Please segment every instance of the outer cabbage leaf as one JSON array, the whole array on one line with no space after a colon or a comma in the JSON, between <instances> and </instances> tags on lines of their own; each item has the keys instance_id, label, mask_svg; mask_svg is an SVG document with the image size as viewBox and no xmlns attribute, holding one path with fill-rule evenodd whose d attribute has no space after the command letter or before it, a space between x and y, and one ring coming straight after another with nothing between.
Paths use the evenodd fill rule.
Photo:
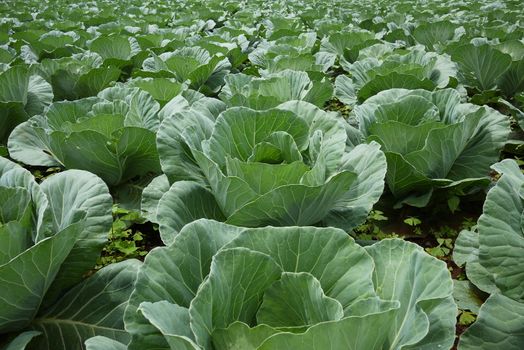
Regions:
<instances>
[{"instance_id":1,"label":"outer cabbage leaf","mask_svg":"<svg viewBox=\"0 0 524 350\"><path fill-rule=\"evenodd\" d=\"M86 350L126 350L127 346L115 340L102 336L96 336L88 339L84 342L85 344Z\"/></svg>"},{"instance_id":2,"label":"outer cabbage leaf","mask_svg":"<svg viewBox=\"0 0 524 350\"><path fill-rule=\"evenodd\" d=\"M524 184L524 177L516 163L510 160L505 160L494 165L492 168L503 175L489 192L484 205L483 213L479 219L476 232L470 232L466 231L461 233L457 242L453 258L459 263L466 263L468 276L472 276L471 280L479 288L489 293L497 292L518 301L524 301L524 285L520 277L524 272L521 267L523 261L520 252L524 250L524 237L522 231L523 216L524 207L521 188Z\"/></svg>"},{"instance_id":3,"label":"outer cabbage leaf","mask_svg":"<svg viewBox=\"0 0 524 350\"><path fill-rule=\"evenodd\" d=\"M135 67L139 67L147 56L147 51L142 51L135 37L127 37L115 35L109 36L102 35L93 40L90 45L90 50L100 55L103 60L103 66L113 66L125 70Z\"/></svg>"},{"instance_id":4,"label":"outer cabbage leaf","mask_svg":"<svg viewBox=\"0 0 524 350\"><path fill-rule=\"evenodd\" d=\"M69 229L61 231L53 236L41 241L0 266L0 273L2 282L5 287L2 293L2 301L0 305L1 315L0 332L5 333L22 329L28 325L35 316L46 293L59 270L74 245L78 227L73 226Z\"/></svg>"},{"instance_id":5,"label":"outer cabbage leaf","mask_svg":"<svg viewBox=\"0 0 524 350\"><path fill-rule=\"evenodd\" d=\"M412 35L418 43L425 45L429 50L438 51L444 47L448 42L457 38L457 26L449 21L441 21L437 22L431 21L433 22L427 22L421 23L414 28Z\"/></svg>"},{"instance_id":6,"label":"outer cabbage leaf","mask_svg":"<svg viewBox=\"0 0 524 350\"><path fill-rule=\"evenodd\" d=\"M502 91L505 97L510 99L519 93L524 92L524 59L520 59L519 61L513 61L508 69L498 80L497 85Z\"/></svg>"},{"instance_id":7,"label":"outer cabbage leaf","mask_svg":"<svg viewBox=\"0 0 524 350\"><path fill-rule=\"evenodd\" d=\"M112 200L107 187L100 178L88 172L77 170L71 170L54 175L41 183L40 187L46 196L49 202L46 222L50 224L50 231L40 233L44 237L68 228L77 222L82 220L82 225L78 228L78 232L74 234L75 244L62 266L47 294L45 304L51 302L55 296L64 290L79 282L86 271L90 270L95 263L107 239L107 233L112 221L111 208Z\"/></svg>"},{"instance_id":8,"label":"outer cabbage leaf","mask_svg":"<svg viewBox=\"0 0 524 350\"><path fill-rule=\"evenodd\" d=\"M32 328L42 332L45 336L38 337L30 345L36 349L62 349L81 348L85 340L95 335L104 336L123 343L127 343L130 337L124 329L123 316L129 296L134 288L137 272L141 264L136 260L127 260L125 261L107 266L71 289L50 307L40 312L31 324Z\"/></svg>"},{"instance_id":9,"label":"outer cabbage leaf","mask_svg":"<svg viewBox=\"0 0 524 350\"><path fill-rule=\"evenodd\" d=\"M41 333L36 331L27 331L17 335L14 339L9 339L8 343L5 343L5 346L2 347L2 350L24 350L34 337L38 337Z\"/></svg>"},{"instance_id":10,"label":"outer cabbage leaf","mask_svg":"<svg viewBox=\"0 0 524 350\"><path fill-rule=\"evenodd\" d=\"M463 350L474 349L501 349L516 350L521 349L524 345L524 328L523 324L524 318L524 304L499 294L492 294L481 307L476 322L467 329L460 338L459 349Z\"/></svg>"},{"instance_id":11,"label":"outer cabbage leaf","mask_svg":"<svg viewBox=\"0 0 524 350\"><path fill-rule=\"evenodd\" d=\"M472 44L467 44L453 49L450 53L453 60L457 62L459 66L459 79L466 85L478 88L481 91L488 90L496 87L497 80L509 67L512 61L510 55L503 53L489 45L476 46Z\"/></svg>"},{"instance_id":12,"label":"outer cabbage leaf","mask_svg":"<svg viewBox=\"0 0 524 350\"><path fill-rule=\"evenodd\" d=\"M470 280L481 290L492 294L481 307L477 320L461 337L458 349L486 349L495 347L499 348L518 349L524 344L524 339L521 335L524 316L524 286L522 276L524 272L523 266L524 238L523 230L524 216L524 176L514 160L504 160L491 167L501 175L495 186L489 191L475 232L463 231L457 240L454 257L458 264L466 264L466 272Z\"/></svg>"}]
</instances>

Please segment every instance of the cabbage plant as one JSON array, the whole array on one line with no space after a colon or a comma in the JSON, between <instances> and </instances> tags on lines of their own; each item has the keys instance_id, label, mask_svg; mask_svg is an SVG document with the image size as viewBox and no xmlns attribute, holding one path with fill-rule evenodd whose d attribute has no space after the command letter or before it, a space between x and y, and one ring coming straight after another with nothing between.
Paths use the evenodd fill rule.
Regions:
<instances>
[{"instance_id":1,"label":"cabbage plant","mask_svg":"<svg viewBox=\"0 0 524 350\"><path fill-rule=\"evenodd\" d=\"M2 286L0 293L0 343L12 340L11 348L17 348L15 344L32 341L36 348L70 349L76 347L93 334L110 335L122 340L127 340L121 320L122 312L134 281L135 273L139 263L134 261L112 266L83 281L84 274L93 268L105 242L112 222L111 208L112 200L107 187L101 179L94 175L80 170L71 170L56 174L37 184L30 172L5 158L0 158L0 271Z\"/></svg>"},{"instance_id":2,"label":"cabbage plant","mask_svg":"<svg viewBox=\"0 0 524 350\"><path fill-rule=\"evenodd\" d=\"M429 51L442 52L447 44L458 41L463 34L465 34L465 29L447 20L442 21L420 22L417 26L412 29L411 34L416 41L426 47Z\"/></svg>"},{"instance_id":3,"label":"cabbage plant","mask_svg":"<svg viewBox=\"0 0 524 350\"><path fill-rule=\"evenodd\" d=\"M250 62L259 67L259 73L263 76L289 69L297 71L307 71L326 72L334 63L336 56L330 53L324 52L318 52L314 53L318 35L314 32L308 32L295 36L286 36L270 41L263 41L257 45L256 49L248 55Z\"/></svg>"},{"instance_id":4,"label":"cabbage plant","mask_svg":"<svg viewBox=\"0 0 524 350\"><path fill-rule=\"evenodd\" d=\"M449 49L452 59L457 62L459 69L459 78L462 83L469 87L478 89L480 91L488 90L497 87L497 81L501 79L512 63L512 57L508 54L502 52L487 44L476 46L472 44L466 44L461 46L453 47ZM513 78L513 80L521 80Z\"/></svg>"},{"instance_id":5,"label":"cabbage plant","mask_svg":"<svg viewBox=\"0 0 524 350\"><path fill-rule=\"evenodd\" d=\"M481 107L461 102L460 95L456 90L448 89L432 92L421 90L391 89L380 93L368 99L361 105L355 107L354 114L358 122L360 131L367 140L379 142L386 155L388 166L386 181L390 191L399 201L416 206L426 206L435 188L454 188L461 192L466 192L472 187L489 183L490 165L497 161L500 151L507 139L509 132L509 121L505 116L489 107Z\"/></svg>"},{"instance_id":6,"label":"cabbage plant","mask_svg":"<svg viewBox=\"0 0 524 350\"><path fill-rule=\"evenodd\" d=\"M197 218L207 217L235 225L253 227L268 225L282 226L324 224L337 226L349 230L364 221L372 206L382 194L386 167L385 158L377 143L353 145L346 130L348 126L337 113L323 111L313 105L303 101L290 101L268 110L258 111L244 107L229 108L217 115L195 108L175 114L164 120L158 134L157 141L162 167L166 176L155 181L144 190L143 207L152 221L159 222L163 242L169 243L181 227Z\"/></svg>"},{"instance_id":7,"label":"cabbage plant","mask_svg":"<svg viewBox=\"0 0 524 350\"><path fill-rule=\"evenodd\" d=\"M465 264L468 278L478 289L491 294L481 307L477 320L460 338L459 350L498 348L512 350L521 349L524 345L524 265L524 175L515 161L505 160L491 167L501 175L495 186L489 191L475 231L462 231L457 239L453 255L455 262L459 265Z\"/></svg>"},{"instance_id":8,"label":"cabbage plant","mask_svg":"<svg viewBox=\"0 0 524 350\"><path fill-rule=\"evenodd\" d=\"M102 91L95 97L71 101L55 102L44 114L35 116L17 127L10 136L8 145L11 157L26 164L37 166L62 166L69 169L83 169L98 175L110 186L117 186L135 177L160 172L160 167L156 146L155 137L161 121L160 105L146 92L136 88L117 86Z\"/></svg>"},{"instance_id":9,"label":"cabbage plant","mask_svg":"<svg viewBox=\"0 0 524 350\"><path fill-rule=\"evenodd\" d=\"M349 75L338 75L335 84L335 95L344 103L353 106L358 102L362 102L381 91L393 88L422 89L430 91L448 86L451 77L455 77L457 73L456 65L449 57L431 52L426 52L418 47L406 52L393 50L392 45L376 44L362 50L357 61L351 64L346 62L342 65Z\"/></svg>"},{"instance_id":10,"label":"cabbage plant","mask_svg":"<svg viewBox=\"0 0 524 350\"><path fill-rule=\"evenodd\" d=\"M312 78L306 72L286 69L277 73L269 74L261 78L240 73L227 75L225 78L225 84L220 94L221 99L230 106L244 106L256 109L265 109L275 107L280 104L292 100L299 100L309 102L321 108L333 96L333 88L331 82L321 74L312 74Z\"/></svg>"},{"instance_id":11,"label":"cabbage plant","mask_svg":"<svg viewBox=\"0 0 524 350\"><path fill-rule=\"evenodd\" d=\"M52 87L55 101L68 100L74 100L85 97L94 96L119 78L122 73L120 69L114 66L103 66L104 60L99 54L89 51L77 53L69 57L65 57L58 59L44 59L39 64L34 66L35 71L45 79Z\"/></svg>"},{"instance_id":12,"label":"cabbage plant","mask_svg":"<svg viewBox=\"0 0 524 350\"><path fill-rule=\"evenodd\" d=\"M320 51L334 56L338 59L342 66L346 66L352 62L354 62L358 56L359 51L364 48L382 42L375 38L375 33L367 30L360 29L344 30L342 28L327 35L321 40Z\"/></svg>"},{"instance_id":13,"label":"cabbage plant","mask_svg":"<svg viewBox=\"0 0 524 350\"><path fill-rule=\"evenodd\" d=\"M127 37L115 35L110 36L102 35L93 40L90 44L90 51L99 54L103 61L103 66L113 66L122 69L128 66L140 67L147 56L147 52L141 49L137 40L133 37Z\"/></svg>"},{"instance_id":14,"label":"cabbage plant","mask_svg":"<svg viewBox=\"0 0 524 350\"><path fill-rule=\"evenodd\" d=\"M206 94L213 94L219 91L224 81L224 76L230 71L231 65L228 59L221 54L212 55L206 50L197 46L179 48L172 52L166 52L159 55L152 54L153 57L146 58L143 63L143 71L136 74L140 76L153 76L174 77L180 82L187 82L190 88L201 91Z\"/></svg>"},{"instance_id":15,"label":"cabbage plant","mask_svg":"<svg viewBox=\"0 0 524 350\"><path fill-rule=\"evenodd\" d=\"M55 28L50 28L49 31L42 32L36 31L32 32L30 30L20 35L23 39L20 49L21 57L26 64L32 64L44 58L58 58L70 56L75 53L81 52L80 47L76 45L81 41L81 36L77 33L73 31L68 31L66 32L58 30Z\"/></svg>"},{"instance_id":16,"label":"cabbage plant","mask_svg":"<svg viewBox=\"0 0 524 350\"><path fill-rule=\"evenodd\" d=\"M452 297L452 280L445 263L430 256L417 245L397 239L388 239L364 248L360 246L342 230L331 228L291 227L241 228L209 220L198 220L184 227L170 246L156 248L150 252L141 268L125 314L125 325L133 338L127 349L243 349L378 349L450 349L454 340L454 328L457 309Z\"/></svg>"},{"instance_id":17,"label":"cabbage plant","mask_svg":"<svg viewBox=\"0 0 524 350\"><path fill-rule=\"evenodd\" d=\"M23 66L14 66L0 73L0 143L5 144L10 132L19 124L24 122L32 116L43 112L45 108L51 104L53 99L53 92L51 86L39 75L31 73L27 67Z\"/></svg>"}]
</instances>

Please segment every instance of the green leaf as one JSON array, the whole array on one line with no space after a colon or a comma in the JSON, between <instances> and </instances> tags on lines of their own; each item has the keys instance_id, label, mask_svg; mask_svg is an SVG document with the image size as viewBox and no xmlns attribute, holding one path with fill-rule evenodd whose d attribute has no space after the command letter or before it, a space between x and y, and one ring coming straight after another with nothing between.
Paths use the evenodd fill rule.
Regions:
<instances>
[{"instance_id":1,"label":"green leaf","mask_svg":"<svg viewBox=\"0 0 524 350\"><path fill-rule=\"evenodd\" d=\"M477 349L481 350L488 349L499 349L516 350L521 349L524 344L524 304L499 294L494 294L487 299L481 308L476 322L468 328L460 338L459 347L460 350Z\"/></svg>"},{"instance_id":2,"label":"green leaf","mask_svg":"<svg viewBox=\"0 0 524 350\"><path fill-rule=\"evenodd\" d=\"M190 149L184 137L184 130L190 127L193 142L201 148L201 142L210 137L213 130L214 119L210 119L205 114L190 110L183 113L175 113L165 119L162 123L157 135L157 145L162 169L171 182L179 180L186 180L198 182L203 185L208 184L202 171L195 161Z\"/></svg>"},{"instance_id":3,"label":"green leaf","mask_svg":"<svg viewBox=\"0 0 524 350\"><path fill-rule=\"evenodd\" d=\"M53 100L53 93L51 85L39 75L31 75L29 79L27 95L27 102L25 106L25 110L29 116L32 116L43 112L45 108L51 104Z\"/></svg>"},{"instance_id":4,"label":"green leaf","mask_svg":"<svg viewBox=\"0 0 524 350\"><path fill-rule=\"evenodd\" d=\"M403 156L397 153L390 152L386 152L386 157L389 171L386 175L386 181L390 190L394 196L399 197L404 196L410 192L418 192L417 194L423 194L428 192L434 182L408 162ZM422 196L425 200L420 201L421 207L426 206L429 200L429 197ZM449 183L449 181L441 180L443 181L436 182L436 184L442 183L444 185Z\"/></svg>"},{"instance_id":5,"label":"green leaf","mask_svg":"<svg viewBox=\"0 0 524 350\"><path fill-rule=\"evenodd\" d=\"M5 143L9 134L16 126L29 118L29 117L42 112L51 102L53 98L53 93L49 84L42 78L36 75L31 75L26 67L22 66L16 66L6 70L0 74L0 142Z\"/></svg>"},{"instance_id":6,"label":"green leaf","mask_svg":"<svg viewBox=\"0 0 524 350\"><path fill-rule=\"evenodd\" d=\"M430 79L420 79L413 75L412 75L393 72L386 75L378 75L361 87L357 94L358 99L360 102L364 101L370 97L375 95L381 91L393 88L418 89L433 90L437 87Z\"/></svg>"},{"instance_id":7,"label":"green leaf","mask_svg":"<svg viewBox=\"0 0 524 350\"><path fill-rule=\"evenodd\" d=\"M452 213L455 213L459 207L460 203L460 197L454 195L450 197L447 202L448 206L448 207Z\"/></svg>"},{"instance_id":8,"label":"green leaf","mask_svg":"<svg viewBox=\"0 0 524 350\"><path fill-rule=\"evenodd\" d=\"M8 142L8 145L11 157L26 164L40 166L57 166L61 165L59 161L53 153L51 149L51 141L49 133L46 131L48 125L59 130L73 122L87 113L95 102L94 98L72 102L67 101L56 103L50 106L46 116L37 116L33 117L25 123L21 124L13 130Z\"/></svg>"},{"instance_id":9,"label":"green leaf","mask_svg":"<svg viewBox=\"0 0 524 350\"><path fill-rule=\"evenodd\" d=\"M415 27L412 34L416 41L426 46L428 49L433 50L441 45L445 44L449 41L453 39L455 35L456 25L448 21L444 21L434 22L433 21L428 23L427 22L421 23Z\"/></svg>"},{"instance_id":10,"label":"green leaf","mask_svg":"<svg viewBox=\"0 0 524 350\"><path fill-rule=\"evenodd\" d=\"M524 184L524 176L516 163L511 160L505 160L494 165L493 169L502 174L495 187L491 189L486 198L482 214L478 221L479 243L478 261L486 271L493 283L501 294L519 301L524 301L524 281L522 277L524 272L521 267L524 263L524 235L522 229L524 205L521 188ZM484 290L482 286L477 286Z\"/></svg>"},{"instance_id":11,"label":"green leaf","mask_svg":"<svg viewBox=\"0 0 524 350\"><path fill-rule=\"evenodd\" d=\"M497 49L502 52L510 55L514 61L516 61L521 60L524 56L524 44L517 40L514 39L510 40L504 41L497 45L494 45L496 49Z\"/></svg>"},{"instance_id":12,"label":"green leaf","mask_svg":"<svg viewBox=\"0 0 524 350\"><path fill-rule=\"evenodd\" d=\"M309 326L326 321L335 321L341 319L344 315L342 305L335 299L326 296L323 291L319 281L313 275L304 272L298 273L294 273L284 272L279 280L276 282L265 292L263 300L257 313L257 323L264 324L274 327L292 327Z\"/></svg>"},{"instance_id":13,"label":"green leaf","mask_svg":"<svg viewBox=\"0 0 524 350\"><path fill-rule=\"evenodd\" d=\"M117 139L113 143L103 135L91 130L86 130L73 133L68 136L53 134L55 145L62 150L62 163L68 168L72 168L88 170L98 175L110 185L117 185L138 175L142 175L148 172L158 172L160 168L155 142L155 135L152 131L137 127L124 127L120 132Z\"/></svg>"},{"instance_id":14,"label":"green leaf","mask_svg":"<svg viewBox=\"0 0 524 350\"><path fill-rule=\"evenodd\" d=\"M223 249L213 257L208 278L201 286L190 306L189 311L192 322L192 329L198 344L206 348L211 348L211 335L214 329L227 327L236 320L252 325L255 321L256 312L262 300L264 291L274 282L279 279L282 271L275 261L266 254L244 248ZM209 300L216 300L216 303L209 303Z\"/></svg>"},{"instance_id":15,"label":"green leaf","mask_svg":"<svg viewBox=\"0 0 524 350\"><path fill-rule=\"evenodd\" d=\"M27 69L23 66L16 66L0 74L0 102L21 102L24 106L28 99L28 95L29 75Z\"/></svg>"},{"instance_id":16,"label":"green leaf","mask_svg":"<svg viewBox=\"0 0 524 350\"><path fill-rule=\"evenodd\" d=\"M140 78L129 81L132 86L140 87L139 88L146 91L156 100L163 106L168 102L181 93L184 86L173 79L165 78Z\"/></svg>"},{"instance_id":17,"label":"green leaf","mask_svg":"<svg viewBox=\"0 0 524 350\"><path fill-rule=\"evenodd\" d=\"M0 187L0 224L6 224L10 222L21 221L26 215L27 210L31 208L31 196L28 190L22 187Z\"/></svg>"},{"instance_id":18,"label":"green leaf","mask_svg":"<svg viewBox=\"0 0 524 350\"><path fill-rule=\"evenodd\" d=\"M393 121L377 122L371 125L367 131L372 134L368 138L368 140L373 140L381 144L384 149L384 152L394 152L406 156L410 153L424 148L428 135L432 130L446 127L445 124L438 122L428 122L413 126L392 120Z\"/></svg>"},{"instance_id":19,"label":"green leaf","mask_svg":"<svg viewBox=\"0 0 524 350\"><path fill-rule=\"evenodd\" d=\"M40 186L50 202L45 219L50 228L50 232L41 232L38 240L64 229L68 228L77 223L76 232L71 234L75 239L74 246L64 263L50 288L47 302L49 302L64 290L79 282L84 274L93 267L102 249L103 245L107 240L107 234L111 226L112 219L111 212L112 200L107 187L100 178L88 172L76 170L69 170L54 175L44 180Z\"/></svg>"},{"instance_id":20,"label":"green leaf","mask_svg":"<svg viewBox=\"0 0 524 350\"><path fill-rule=\"evenodd\" d=\"M468 326L472 324L476 319L475 315L471 313L466 311L462 311L460 314L458 323L463 326Z\"/></svg>"},{"instance_id":21,"label":"green leaf","mask_svg":"<svg viewBox=\"0 0 524 350\"><path fill-rule=\"evenodd\" d=\"M354 106L357 102L357 95L355 87L353 82L351 78L345 75L339 75L335 81L335 96L341 101L346 104L350 106Z\"/></svg>"},{"instance_id":22,"label":"green leaf","mask_svg":"<svg viewBox=\"0 0 524 350\"><path fill-rule=\"evenodd\" d=\"M403 222L410 226L416 226L421 224L422 223L421 220L416 217L409 217L405 219L404 218Z\"/></svg>"},{"instance_id":23,"label":"green leaf","mask_svg":"<svg viewBox=\"0 0 524 350\"><path fill-rule=\"evenodd\" d=\"M358 145L351 151L343 156L339 169L346 169L358 175L357 178L351 185L350 189L338 200L324 220L328 225L338 227L348 231L363 223L373 206L379 199L382 194L384 188L384 184L383 180L387 170L386 159L378 144L371 142L369 145L365 144Z\"/></svg>"},{"instance_id":24,"label":"green leaf","mask_svg":"<svg viewBox=\"0 0 524 350\"><path fill-rule=\"evenodd\" d=\"M205 188L196 183L188 181L179 181L174 183L171 187L161 198L158 202L158 207L155 218L157 223L159 223L159 229L162 240L165 245L170 245L180 230L187 224L195 220L202 218L214 219L222 222L226 219L211 193Z\"/></svg>"},{"instance_id":25,"label":"green leaf","mask_svg":"<svg viewBox=\"0 0 524 350\"><path fill-rule=\"evenodd\" d=\"M300 150L305 149L308 136L308 126L304 120L293 113L279 110L255 111L247 108L239 107L237 108L231 108L221 114L217 119L213 133L209 141L209 154L213 160L223 167L225 163L226 156L246 161L252 153L255 146L267 138L276 131L283 131L292 136Z\"/></svg>"},{"instance_id":26,"label":"green leaf","mask_svg":"<svg viewBox=\"0 0 524 350\"><path fill-rule=\"evenodd\" d=\"M510 98L523 91L524 91L524 58L519 61L513 61L507 71L502 75L500 77L497 83L497 85L502 91L507 98Z\"/></svg>"},{"instance_id":27,"label":"green leaf","mask_svg":"<svg viewBox=\"0 0 524 350\"><path fill-rule=\"evenodd\" d=\"M255 350L268 338L273 335L281 332L264 324L251 328L243 322L237 322L239 321L233 323L225 329L217 329L213 332L212 337L214 347L218 350Z\"/></svg>"},{"instance_id":28,"label":"green leaf","mask_svg":"<svg viewBox=\"0 0 524 350\"><path fill-rule=\"evenodd\" d=\"M479 259L479 236L478 232L463 230L459 234L455 242L453 254L453 259L457 265L462 266L467 263L466 273L470 281L481 290L488 293L492 293L499 292L493 281L493 277L488 272L485 267L480 264Z\"/></svg>"},{"instance_id":29,"label":"green leaf","mask_svg":"<svg viewBox=\"0 0 524 350\"><path fill-rule=\"evenodd\" d=\"M310 169L303 163L299 161L293 162L289 164L271 164L259 163L241 162L236 158L232 159L228 157L226 160L227 172L229 176L242 178L257 194L262 195L267 193L279 187L300 183L302 178Z\"/></svg>"},{"instance_id":30,"label":"green leaf","mask_svg":"<svg viewBox=\"0 0 524 350\"><path fill-rule=\"evenodd\" d=\"M113 82L117 80L120 77L121 73L120 69L113 67L101 67L97 68L93 68L85 74L78 77L76 84L73 85L73 90L76 94L78 98L93 96L107 87ZM70 89L70 87L65 86L66 91Z\"/></svg>"},{"instance_id":31,"label":"green leaf","mask_svg":"<svg viewBox=\"0 0 524 350\"><path fill-rule=\"evenodd\" d=\"M158 206L158 204L163 195L170 189L170 185L166 175L164 174L156 177L143 189L141 196L141 207L142 215L150 221L153 222L157 222L156 218Z\"/></svg>"},{"instance_id":32,"label":"green leaf","mask_svg":"<svg viewBox=\"0 0 524 350\"><path fill-rule=\"evenodd\" d=\"M33 225L33 208L31 194L25 188L19 187L0 187L0 224L0 240L4 242L0 248L0 265L4 264L21 253L32 245L32 236L34 232Z\"/></svg>"},{"instance_id":33,"label":"green leaf","mask_svg":"<svg viewBox=\"0 0 524 350\"><path fill-rule=\"evenodd\" d=\"M64 261L75 244L77 227L73 225L51 237L45 239L28 249L0 267L1 280L4 287L0 293L0 329L2 333L19 330L29 325L31 321L35 316L44 297Z\"/></svg>"},{"instance_id":34,"label":"green leaf","mask_svg":"<svg viewBox=\"0 0 524 350\"><path fill-rule=\"evenodd\" d=\"M125 126L132 126L139 127L150 130L154 132L158 131L160 121L157 115L160 109L160 104L154 100L152 96L144 91L138 90L133 95L129 101L129 110L125 117Z\"/></svg>"},{"instance_id":35,"label":"green leaf","mask_svg":"<svg viewBox=\"0 0 524 350\"><path fill-rule=\"evenodd\" d=\"M465 310L469 310L476 314L478 314L483 301L475 291L474 287L470 282L466 280L462 281L458 280L453 281L454 286L453 295L459 309Z\"/></svg>"},{"instance_id":36,"label":"green leaf","mask_svg":"<svg viewBox=\"0 0 524 350\"><path fill-rule=\"evenodd\" d=\"M450 53L452 58L459 66L460 79L464 84L475 87L482 91L491 89L495 87L497 80L509 67L512 61L511 56L503 53L489 45L475 46L471 44L467 44L453 49Z\"/></svg>"},{"instance_id":37,"label":"green leaf","mask_svg":"<svg viewBox=\"0 0 524 350\"><path fill-rule=\"evenodd\" d=\"M335 228L285 227L280 228L266 227L268 228L248 229L224 248L243 247L261 252L270 256L276 261L285 272L298 273L304 272L312 275L318 280L328 297L336 299L343 307L346 314L352 305L356 304L361 300L376 296L371 282L372 262L363 249L354 242L344 231Z\"/></svg>"},{"instance_id":38,"label":"green leaf","mask_svg":"<svg viewBox=\"0 0 524 350\"><path fill-rule=\"evenodd\" d=\"M284 131L276 131L267 137L266 140L255 145L253 149L252 154L248 159L249 162L257 162L273 164L286 163L291 163L304 160L292 136Z\"/></svg>"},{"instance_id":39,"label":"green leaf","mask_svg":"<svg viewBox=\"0 0 524 350\"><path fill-rule=\"evenodd\" d=\"M312 80L306 72L286 69L277 73L274 73L262 78L255 78L242 74L229 75L225 80L226 84L222 90L220 97L224 100L227 100L229 105L240 106L247 106L261 110L271 108L287 101L298 100L310 102L318 107L322 107L332 96L333 92L333 88L330 82L326 79Z\"/></svg>"},{"instance_id":40,"label":"green leaf","mask_svg":"<svg viewBox=\"0 0 524 350\"><path fill-rule=\"evenodd\" d=\"M164 301L154 303L144 302L140 304L139 310L148 320L153 325L161 332L168 343L173 350L183 349L192 350L200 349L195 343L193 333L190 327L190 318L189 309Z\"/></svg>"},{"instance_id":41,"label":"green leaf","mask_svg":"<svg viewBox=\"0 0 524 350\"><path fill-rule=\"evenodd\" d=\"M318 222L327 215L328 212L350 187L356 178L356 174L348 171L344 171L335 175L326 181L326 183L319 186L310 186L294 184L275 188L275 189L240 207L228 217L226 222L235 225L242 226L255 227L265 225L287 226L292 225L309 225ZM304 203L298 207L296 203Z\"/></svg>"},{"instance_id":42,"label":"green leaf","mask_svg":"<svg viewBox=\"0 0 524 350\"><path fill-rule=\"evenodd\" d=\"M451 277L444 262L431 257L423 252L422 248L415 244L397 240L387 239L366 248L367 252L374 258L375 268L373 275L373 281L379 297L386 300L396 300L400 301L400 307L396 313L394 320L386 330L390 348L400 348L404 346L412 346L418 349L450 348L454 342L455 326L457 309L452 297L453 287ZM421 266L415 275L410 268L414 266Z\"/></svg>"},{"instance_id":43,"label":"green leaf","mask_svg":"<svg viewBox=\"0 0 524 350\"><path fill-rule=\"evenodd\" d=\"M88 339L84 342L85 344L86 350L126 350L127 346L115 340L102 336L96 336Z\"/></svg>"},{"instance_id":44,"label":"green leaf","mask_svg":"<svg viewBox=\"0 0 524 350\"><path fill-rule=\"evenodd\" d=\"M380 330L388 329L393 321L396 309L394 305L381 307L378 311L363 315L350 316L339 321L320 323L310 328L305 332L300 334L282 333L269 337L257 350L284 349L303 349L320 350L328 348L337 349L346 349L355 350L362 349L377 350L382 349L387 342L387 332L377 331Z\"/></svg>"},{"instance_id":45,"label":"green leaf","mask_svg":"<svg viewBox=\"0 0 524 350\"><path fill-rule=\"evenodd\" d=\"M7 344L0 349L5 350L22 350L26 349L27 345L33 340L33 338L37 337L42 334L40 333L42 332L32 331L27 331L23 332L18 335Z\"/></svg>"},{"instance_id":46,"label":"green leaf","mask_svg":"<svg viewBox=\"0 0 524 350\"><path fill-rule=\"evenodd\" d=\"M337 54L339 57L343 57L346 50L364 42L375 38L372 32L362 30L362 31L353 30L355 31L342 32L338 33L337 32L333 33L326 38L322 40L321 45L321 50Z\"/></svg>"},{"instance_id":47,"label":"green leaf","mask_svg":"<svg viewBox=\"0 0 524 350\"><path fill-rule=\"evenodd\" d=\"M95 335L102 335L126 344L130 337L124 329L123 318L124 310L135 283L137 272L141 263L136 260L127 260L123 262L107 266L70 290L64 295L51 307L39 313L37 317L32 324L33 328L43 332L46 336L35 339L35 349L62 349L81 348L86 340Z\"/></svg>"},{"instance_id":48,"label":"green leaf","mask_svg":"<svg viewBox=\"0 0 524 350\"><path fill-rule=\"evenodd\" d=\"M126 37L120 36L100 36L92 41L90 47L91 51L98 53L104 60L110 58L114 58L122 60L128 60L131 55L131 47L130 43Z\"/></svg>"}]
</instances>

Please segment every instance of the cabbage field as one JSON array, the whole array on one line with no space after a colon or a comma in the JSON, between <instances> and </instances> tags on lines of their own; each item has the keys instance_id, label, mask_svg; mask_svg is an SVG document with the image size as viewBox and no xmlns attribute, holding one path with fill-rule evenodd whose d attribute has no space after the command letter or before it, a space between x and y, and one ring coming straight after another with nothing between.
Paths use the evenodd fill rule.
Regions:
<instances>
[{"instance_id":1,"label":"cabbage field","mask_svg":"<svg viewBox=\"0 0 524 350\"><path fill-rule=\"evenodd\" d=\"M478 350L524 350L524 8L522 0L242 0L86 0L2 0L0 8L0 350Z\"/></svg>"}]
</instances>

